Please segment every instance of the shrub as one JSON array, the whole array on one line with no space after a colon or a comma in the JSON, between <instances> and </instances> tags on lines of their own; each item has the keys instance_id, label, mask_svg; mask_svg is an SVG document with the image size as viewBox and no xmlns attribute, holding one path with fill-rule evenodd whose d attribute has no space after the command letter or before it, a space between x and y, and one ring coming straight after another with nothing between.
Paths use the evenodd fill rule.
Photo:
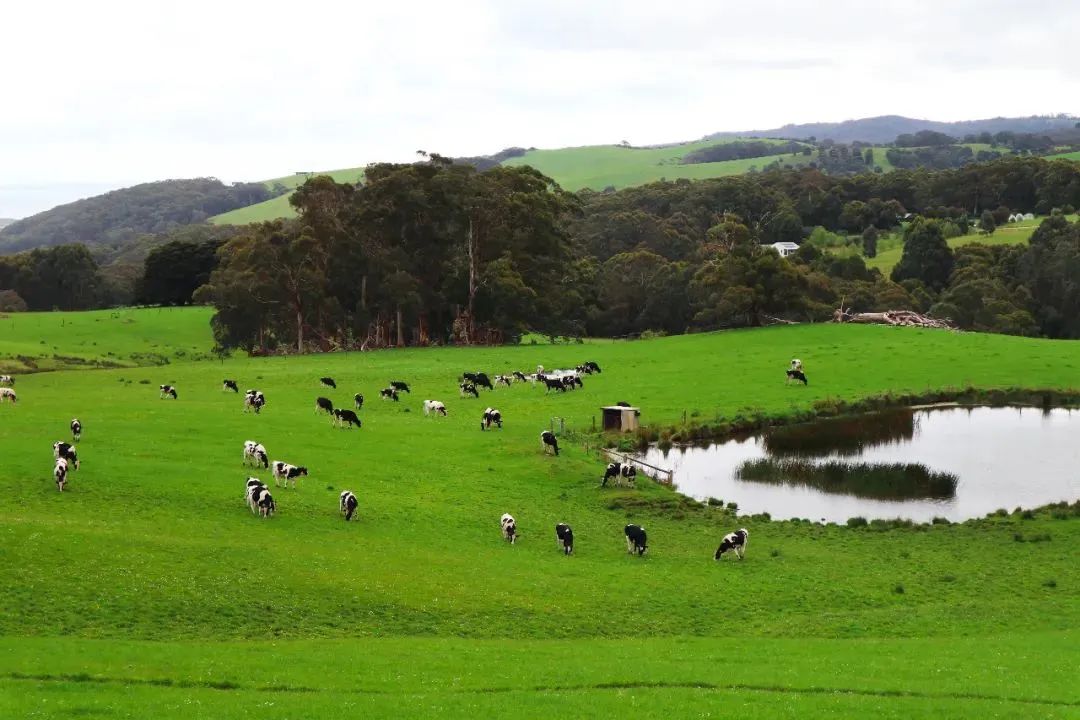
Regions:
<instances>
[{"instance_id":1,"label":"shrub","mask_svg":"<svg viewBox=\"0 0 1080 720\"><path fill-rule=\"evenodd\" d=\"M1048 588L1056 588L1057 586L1056 579L1050 578L1043 581L1042 586Z\"/></svg>"},{"instance_id":2,"label":"shrub","mask_svg":"<svg viewBox=\"0 0 1080 720\"><path fill-rule=\"evenodd\" d=\"M772 549L770 552L770 557L771 557L775 558L780 556L781 554L779 549Z\"/></svg>"},{"instance_id":3,"label":"shrub","mask_svg":"<svg viewBox=\"0 0 1080 720\"><path fill-rule=\"evenodd\" d=\"M868 522L865 517L859 516L848 518L847 523L848 528L863 527L868 526Z\"/></svg>"},{"instance_id":4,"label":"shrub","mask_svg":"<svg viewBox=\"0 0 1080 720\"><path fill-rule=\"evenodd\" d=\"M711 497L706 499L706 505L713 507L718 507L723 508L724 504L723 500Z\"/></svg>"},{"instance_id":5,"label":"shrub","mask_svg":"<svg viewBox=\"0 0 1080 720\"><path fill-rule=\"evenodd\" d=\"M944 517L937 516L931 519L931 523L934 525L950 525L951 521Z\"/></svg>"},{"instance_id":6,"label":"shrub","mask_svg":"<svg viewBox=\"0 0 1080 720\"><path fill-rule=\"evenodd\" d=\"M905 593L905 589L903 584L898 584L892 589L895 594L901 595Z\"/></svg>"},{"instance_id":7,"label":"shrub","mask_svg":"<svg viewBox=\"0 0 1080 720\"><path fill-rule=\"evenodd\" d=\"M940 578L942 582L955 582L958 578L954 575L950 574L946 574Z\"/></svg>"},{"instance_id":8,"label":"shrub","mask_svg":"<svg viewBox=\"0 0 1080 720\"><path fill-rule=\"evenodd\" d=\"M731 511L737 511L738 509L738 504L735 502L729 502L727 505L727 509Z\"/></svg>"},{"instance_id":9,"label":"shrub","mask_svg":"<svg viewBox=\"0 0 1080 720\"><path fill-rule=\"evenodd\" d=\"M1030 520L1035 519L1035 513L1031 510L1023 510L1020 514L1021 519L1026 520Z\"/></svg>"}]
</instances>

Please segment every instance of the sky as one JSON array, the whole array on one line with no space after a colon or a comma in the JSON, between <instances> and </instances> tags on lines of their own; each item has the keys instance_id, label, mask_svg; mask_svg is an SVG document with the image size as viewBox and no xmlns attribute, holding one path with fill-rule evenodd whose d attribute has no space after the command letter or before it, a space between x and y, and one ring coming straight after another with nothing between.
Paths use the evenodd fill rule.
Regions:
<instances>
[{"instance_id":1,"label":"sky","mask_svg":"<svg viewBox=\"0 0 1080 720\"><path fill-rule=\"evenodd\" d=\"M192 0L177 3L39 0L5 4L0 14L0 217L21 217L106 190L164 178L215 176L226 182L267 179L292 173L415 159L417 149L451 156L490 154L508 146L543 147L618 143L647 144L697 139L711 132L772 128L788 123L831 121L892 114L946 121L1080 111L1080 63L1074 59L1080 4L1074 0L794 1L656 0L489 0L364 2Z\"/></svg>"}]
</instances>

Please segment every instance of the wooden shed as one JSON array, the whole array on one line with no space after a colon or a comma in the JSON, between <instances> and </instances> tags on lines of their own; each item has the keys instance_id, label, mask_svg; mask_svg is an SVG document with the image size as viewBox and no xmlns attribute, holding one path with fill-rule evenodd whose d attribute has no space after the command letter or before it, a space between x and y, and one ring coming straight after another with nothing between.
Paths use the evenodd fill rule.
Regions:
<instances>
[{"instance_id":1,"label":"wooden shed","mask_svg":"<svg viewBox=\"0 0 1080 720\"><path fill-rule=\"evenodd\" d=\"M616 406L606 406L601 408L603 415L602 429L605 431L633 432L639 427L638 419L640 415L640 410L634 407L618 405Z\"/></svg>"}]
</instances>

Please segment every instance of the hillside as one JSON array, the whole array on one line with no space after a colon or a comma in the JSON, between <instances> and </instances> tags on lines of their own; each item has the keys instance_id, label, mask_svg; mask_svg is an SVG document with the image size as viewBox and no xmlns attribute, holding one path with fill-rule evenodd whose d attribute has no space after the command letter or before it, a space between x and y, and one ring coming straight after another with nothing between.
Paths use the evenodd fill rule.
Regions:
<instances>
[{"instance_id":1,"label":"hillside","mask_svg":"<svg viewBox=\"0 0 1080 720\"><path fill-rule=\"evenodd\" d=\"M16 219L10 218L0 218L0 229L1 229L17 221Z\"/></svg>"},{"instance_id":2,"label":"hillside","mask_svg":"<svg viewBox=\"0 0 1080 720\"><path fill-rule=\"evenodd\" d=\"M93 249L109 246L125 245L141 235L163 233L179 226L203 222L209 217L271 198L275 192L266 183L236 183L228 186L213 177L185 180L169 180L143 184L66 204L15 222L0 230L0 253L12 253L27 249L81 242Z\"/></svg>"}]
</instances>

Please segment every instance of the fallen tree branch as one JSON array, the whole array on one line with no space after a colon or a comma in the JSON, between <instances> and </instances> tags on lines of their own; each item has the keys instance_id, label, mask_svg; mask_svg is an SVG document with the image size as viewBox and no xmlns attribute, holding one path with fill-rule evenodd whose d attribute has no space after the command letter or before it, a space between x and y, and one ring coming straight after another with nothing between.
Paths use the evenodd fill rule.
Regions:
<instances>
[{"instance_id":1,"label":"fallen tree branch","mask_svg":"<svg viewBox=\"0 0 1080 720\"><path fill-rule=\"evenodd\" d=\"M788 324L790 325L799 324L797 321L789 320L767 315L761 316L766 320L770 321L771 324Z\"/></svg>"},{"instance_id":2,"label":"fallen tree branch","mask_svg":"<svg viewBox=\"0 0 1080 720\"><path fill-rule=\"evenodd\" d=\"M892 310L880 312L851 313L841 308L834 312L833 322L842 323L879 324L898 326L906 326L953 330L957 329L953 323L948 318L942 319L932 317L908 310Z\"/></svg>"}]
</instances>

